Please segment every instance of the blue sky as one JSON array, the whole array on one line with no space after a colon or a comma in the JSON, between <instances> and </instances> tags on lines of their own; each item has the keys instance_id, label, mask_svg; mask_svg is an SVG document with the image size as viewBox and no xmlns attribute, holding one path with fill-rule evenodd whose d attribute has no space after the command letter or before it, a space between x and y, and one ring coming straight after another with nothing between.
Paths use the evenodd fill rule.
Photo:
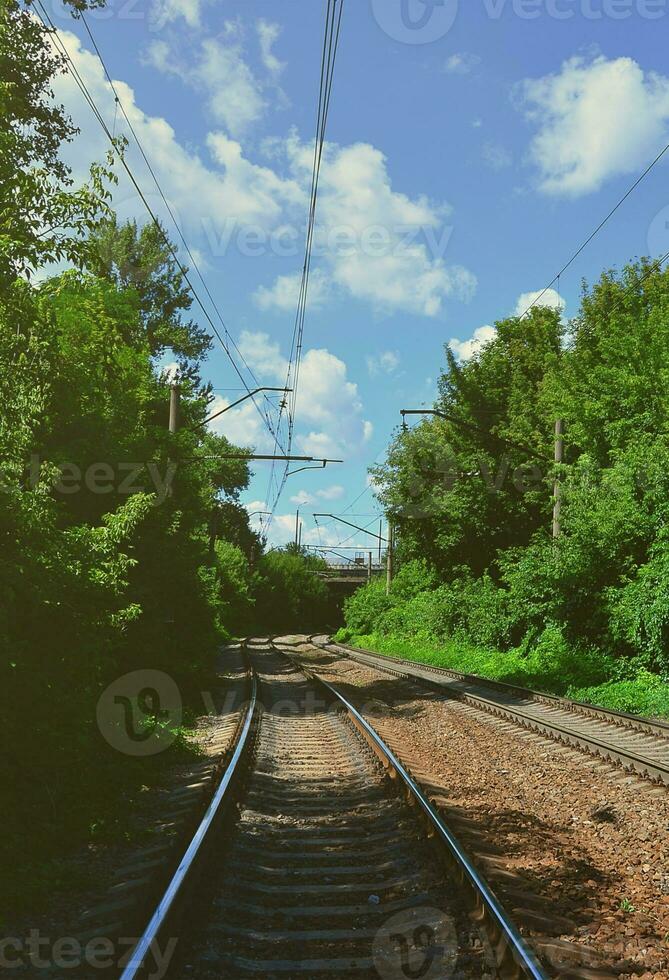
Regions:
<instances>
[{"instance_id":1,"label":"blue sky","mask_svg":"<svg viewBox=\"0 0 669 980\"><path fill-rule=\"evenodd\" d=\"M494 321L516 311L544 286L669 139L669 63L666 56L669 0L350 0L346 0L323 171L310 307L307 313L294 451L343 458L346 464L289 478L269 537L275 543L291 538L298 503L305 519L304 541L335 544L349 535L333 525L318 531L309 513L347 510L367 525L377 509L367 485L367 467L383 455L401 408L432 404L446 342L464 359L491 335ZM292 331L305 224L325 3L305 0L180 0L116 0L87 18L123 101L230 331L263 385L282 384ZM560 290L545 297L575 313L582 281L635 256L669 251L669 192L666 163L661 162L560 281ZM84 29L55 2L47 7L110 127L126 132ZM67 154L78 176L105 151L105 140L70 78L59 78L56 92L82 130ZM273 448L251 404L223 416L219 431L264 453ZM237 380L223 352L216 348L205 366L221 407L239 396ZM253 511L265 508L269 471L259 463L246 501ZM115 195L120 215L142 217L142 204L122 180ZM133 146L127 158L158 214L163 206ZM357 535L347 545L372 541Z\"/></svg>"}]
</instances>

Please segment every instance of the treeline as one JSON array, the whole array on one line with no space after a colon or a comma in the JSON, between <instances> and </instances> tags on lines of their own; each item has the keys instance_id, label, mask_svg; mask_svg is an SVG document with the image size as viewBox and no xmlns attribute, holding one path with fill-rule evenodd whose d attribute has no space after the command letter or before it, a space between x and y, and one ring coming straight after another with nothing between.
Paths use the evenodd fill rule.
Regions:
<instances>
[{"instance_id":1,"label":"treeline","mask_svg":"<svg viewBox=\"0 0 669 980\"><path fill-rule=\"evenodd\" d=\"M445 417L428 418L409 431L398 431L383 465L373 471L380 498L395 523L398 561L410 566L390 598L377 585L362 591L348 604L347 621L352 633L462 641L489 650L510 651L508 676L538 652L556 664L554 682L592 684L620 678L656 684L647 671L665 678L669 671L669 273L645 259L616 272L606 272L592 288L584 287L579 313L565 324L557 310L536 307L525 317L497 321L495 338L465 363L458 363L447 347L447 367L440 379L437 408ZM555 423L560 420L564 431L563 463L554 464ZM556 483L561 505L558 538L552 536Z\"/></svg>"},{"instance_id":2,"label":"treeline","mask_svg":"<svg viewBox=\"0 0 669 980\"><path fill-rule=\"evenodd\" d=\"M127 804L124 794L150 779L155 759L129 760L105 744L96 725L96 704L109 682L138 669L162 669L177 681L186 701L206 688L220 644L234 633L295 629L304 620L319 627L327 596L311 561L300 553L264 552L264 542L253 531L238 498L250 479L248 462L226 458L240 450L204 427L212 391L200 376L212 339L189 315L192 300L164 232L154 224L118 223L109 204L121 144L103 166L93 166L88 186L76 189L59 149L77 135L63 108L55 104L49 87L63 66L29 7L11 0L0 5L1 116L0 121L0 650L0 705L3 727L3 867L8 868L11 853L31 854L23 877L39 884L36 865L50 878L48 859L65 848L112 830ZM178 432L168 432L169 380L158 368L165 355L178 364L181 404ZM18 900L16 877L2 874L7 893Z\"/></svg>"}]
</instances>

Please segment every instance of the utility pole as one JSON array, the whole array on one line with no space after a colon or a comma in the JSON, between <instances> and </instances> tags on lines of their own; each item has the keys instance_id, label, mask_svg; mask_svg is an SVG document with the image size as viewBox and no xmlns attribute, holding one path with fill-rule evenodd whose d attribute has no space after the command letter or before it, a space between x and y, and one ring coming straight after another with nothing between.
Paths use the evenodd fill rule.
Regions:
<instances>
[{"instance_id":1,"label":"utility pole","mask_svg":"<svg viewBox=\"0 0 669 980\"><path fill-rule=\"evenodd\" d=\"M379 525L379 533L378 556L378 561L380 567L382 558L382 549L381 545L382 533L382 520L380 520Z\"/></svg>"},{"instance_id":2,"label":"utility pole","mask_svg":"<svg viewBox=\"0 0 669 980\"><path fill-rule=\"evenodd\" d=\"M170 384L170 395L169 412L168 429L171 436L175 435L179 427L180 403L180 386L176 381ZM167 474L169 482L167 492L168 496L172 495L174 487L174 477L178 466L168 454L167 465Z\"/></svg>"},{"instance_id":3,"label":"utility pole","mask_svg":"<svg viewBox=\"0 0 669 980\"><path fill-rule=\"evenodd\" d=\"M394 531L392 523L388 520L388 545L386 555L386 570L387 574L386 593L390 595L391 586L393 578L393 557L394 535Z\"/></svg>"},{"instance_id":4,"label":"utility pole","mask_svg":"<svg viewBox=\"0 0 669 980\"><path fill-rule=\"evenodd\" d=\"M560 537L561 529L560 521L561 513L561 488L559 472L556 472L553 489L553 496L554 500L553 511L553 539L556 540ZM555 447L554 460L557 467L562 463L564 447L563 438L563 420L557 420L555 424Z\"/></svg>"},{"instance_id":5,"label":"utility pole","mask_svg":"<svg viewBox=\"0 0 669 980\"><path fill-rule=\"evenodd\" d=\"M169 429L169 433L176 433L179 425L180 392L178 383L172 383L170 387Z\"/></svg>"},{"instance_id":6,"label":"utility pole","mask_svg":"<svg viewBox=\"0 0 669 980\"><path fill-rule=\"evenodd\" d=\"M368 554L368 582L371 582L372 578L373 560L373 553L370 551Z\"/></svg>"},{"instance_id":7,"label":"utility pole","mask_svg":"<svg viewBox=\"0 0 669 980\"><path fill-rule=\"evenodd\" d=\"M295 547L297 551L299 544L299 512L300 514L299 507L296 512L295 531Z\"/></svg>"}]
</instances>

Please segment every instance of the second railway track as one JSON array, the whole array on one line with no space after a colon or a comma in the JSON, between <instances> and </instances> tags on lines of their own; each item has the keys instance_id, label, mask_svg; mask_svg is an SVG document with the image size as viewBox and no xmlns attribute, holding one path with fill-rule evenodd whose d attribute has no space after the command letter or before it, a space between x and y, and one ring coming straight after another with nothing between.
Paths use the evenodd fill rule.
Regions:
<instances>
[{"instance_id":1,"label":"second railway track","mask_svg":"<svg viewBox=\"0 0 669 980\"><path fill-rule=\"evenodd\" d=\"M567 745L584 750L617 766L669 788L669 724L592 706L545 694L494 682L449 670L334 643L327 636L312 636L310 642L322 650L332 652L383 672L428 686L447 696L455 698L485 712L518 724Z\"/></svg>"}]
</instances>

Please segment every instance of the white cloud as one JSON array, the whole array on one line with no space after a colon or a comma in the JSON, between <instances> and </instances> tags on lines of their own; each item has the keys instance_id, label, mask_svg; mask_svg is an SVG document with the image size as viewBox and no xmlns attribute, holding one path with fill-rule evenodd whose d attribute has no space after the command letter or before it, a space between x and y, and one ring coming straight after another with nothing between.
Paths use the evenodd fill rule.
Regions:
<instances>
[{"instance_id":1,"label":"white cloud","mask_svg":"<svg viewBox=\"0 0 669 980\"><path fill-rule=\"evenodd\" d=\"M347 146L327 145L322 171L316 250L322 252L312 276L311 303L316 307L338 292L368 303L378 312L403 311L429 317L439 315L447 298L469 299L476 287L475 276L459 265L447 265L444 258L452 229L444 224L450 208L421 196L412 197L393 189L385 156L369 143ZM302 228L307 207L312 164L312 146L294 136L276 142L272 166L262 166L246 158L241 143L220 130L206 136L206 156L180 143L167 120L146 115L136 103L134 90L120 80L116 86L127 115L145 147L171 207L189 243L207 256L219 257L236 244L235 232L252 227L271 235L288 226ZM57 99L67 105L82 134L63 152L78 178L85 179L90 161L104 159L108 144L70 74L57 77L54 86ZM219 73L219 97L224 91L226 104L220 113L232 113L231 125L244 127L259 111L258 101L232 98L224 78L235 73L236 26L222 40L207 42L201 49L208 52L198 70ZM114 98L98 59L85 49L74 33L58 32L101 112L110 125L115 113ZM296 278L283 276L255 296L264 308L287 309ZM114 190L114 203L122 217L147 218L142 203L121 172L119 187ZM131 143L126 158L145 188L151 187L137 149ZM169 61L170 50L159 41L151 48L156 61L174 72L178 71ZM172 225L158 194L147 190L147 197L156 214ZM241 68L235 84L254 86ZM125 132L121 120L116 132Z\"/></svg>"},{"instance_id":2,"label":"white cloud","mask_svg":"<svg viewBox=\"0 0 669 980\"><path fill-rule=\"evenodd\" d=\"M216 121L222 123L233 136L239 136L246 132L250 126L262 117L266 109L266 103L262 93L262 85L251 70L244 57L240 30L228 21L223 30L224 40L208 38L201 42L195 62L186 65L165 40L156 40L149 45L145 60L159 71L179 77L205 96L210 111Z\"/></svg>"},{"instance_id":3,"label":"white cloud","mask_svg":"<svg viewBox=\"0 0 669 980\"><path fill-rule=\"evenodd\" d=\"M335 527L314 524L309 519L301 520L302 526L302 545L315 545L325 548L337 545L341 538L340 530ZM295 512L275 515L272 521L269 538L273 546L280 546L294 541L296 517Z\"/></svg>"},{"instance_id":4,"label":"white cloud","mask_svg":"<svg viewBox=\"0 0 669 980\"><path fill-rule=\"evenodd\" d=\"M201 24L201 14L202 0L154 0L151 9L151 25L154 30L159 29L170 23L182 18L190 28L199 28Z\"/></svg>"},{"instance_id":5,"label":"white cloud","mask_svg":"<svg viewBox=\"0 0 669 980\"><path fill-rule=\"evenodd\" d=\"M510 151L501 144L494 142L486 142L482 149L482 156L485 163L493 170L498 171L505 169L511 166L513 162L513 157Z\"/></svg>"},{"instance_id":6,"label":"white cloud","mask_svg":"<svg viewBox=\"0 0 669 980\"><path fill-rule=\"evenodd\" d=\"M206 146L212 158L207 162L194 150L185 148L177 139L173 129L164 118L147 116L136 103L134 91L123 81L115 81L121 102L139 138L150 154L150 158L171 207L189 242L199 240L215 253L222 248L222 229L234 230L235 225L254 225L270 230L281 222L286 211L306 207L306 194L293 179L281 177L269 168L257 165L245 158L240 144L221 133L209 133ZM57 100L64 103L81 131L75 142L64 147L63 155L72 166L77 179L86 179L90 161L104 159L108 143L70 73L55 77L54 88ZM75 34L59 30L59 35L109 126L114 117L114 98L98 59L85 49ZM119 185L114 191L114 203L123 218L134 217L146 220L146 209L121 171ZM143 163L132 141L126 153L129 164L146 190L146 196L155 213L164 218L168 228L171 222L157 191L151 191ZM124 133L123 120L117 123L117 133Z\"/></svg>"},{"instance_id":7,"label":"white cloud","mask_svg":"<svg viewBox=\"0 0 669 980\"><path fill-rule=\"evenodd\" d=\"M341 443L335 436L323 431L312 431L307 434L298 436L297 443L300 449L303 454L312 456L317 459L327 458L328 459L343 459L343 455L344 449Z\"/></svg>"},{"instance_id":8,"label":"white cloud","mask_svg":"<svg viewBox=\"0 0 669 980\"><path fill-rule=\"evenodd\" d=\"M485 325L476 329L471 337L464 341L454 338L449 341L449 346L457 358L462 361L468 360L480 352L485 345L496 338L497 332L495 326ZM536 306L564 310L566 305L565 299L552 288L545 291L540 290L523 293L518 298L512 316L522 316L533 303L537 300Z\"/></svg>"},{"instance_id":9,"label":"white cloud","mask_svg":"<svg viewBox=\"0 0 669 980\"><path fill-rule=\"evenodd\" d=\"M268 509L267 503L264 501L260 501L256 500L251 502L244 503L242 506L250 513L257 511L267 511Z\"/></svg>"},{"instance_id":10,"label":"white cloud","mask_svg":"<svg viewBox=\"0 0 669 980\"><path fill-rule=\"evenodd\" d=\"M344 496L345 491L343 486L335 484L317 491L317 497L328 501L332 501L340 499Z\"/></svg>"},{"instance_id":11,"label":"white cloud","mask_svg":"<svg viewBox=\"0 0 669 980\"><path fill-rule=\"evenodd\" d=\"M316 501L314 497L304 490L302 490L290 498L291 503L293 503L299 506L314 504Z\"/></svg>"},{"instance_id":12,"label":"white cloud","mask_svg":"<svg viewBox=\"0 0 669 980\"><path fill-rule=\"evenodd\" d=\"M320 182L318 221L315 236L315 254L326 261L332 282L354 298L368 302L379 312L403 311L431 317L440 313L445 299L451 297L468 300L476 289L476 280L472 273L458 265L447 266L444 257L452 229L444 226L444 220L450 213L449 205L433 203L424 196L412 198L393 189L384 154L369 144L359 143L345 147L328 144L325 149ZM306 187L311 177L313 151L310 144L303 143L293 134L287 141L274 141L273 155L285 154L294 180Z\"/></svg>"},{"instance_id":13,"label":"white cloud","mask_svg":"<svg viewBox=\"0 0 669 980\"><path fill-rule=\"evenodd\" d=\"M390 375L394 374L397 370L400 364L400 357L398 352L388 350L372 356L368 356L366 360L368 371L371 377L375 377L382 373Z\"/></svg>"},{"instance_id":14,"label":"white cloud","mask_svg":"<svg viewBox=\"0 0 669 980\"><path fill-rule=\"evenodd\" d=\"M347 364L327 350L311 348L305 351L301 363L295 413L296 429L303 428L295 437L302 454L322 458L344 458L344 454L359 451L369 437L371 424L363 418L363 408L357 385L349 380ZM267 333L244 331L239 338L238 346L246 361L262 380L284 384L288 365L278 345ZM229 428L236 433L251 420L253 424L253 433L262 438L261 421L256 412L249 413L250 402L222 416L217 431L222 431L232 439ZM245 444L254 441L247 435ZM218 410L212 406L211 414Z\"/></svg>"},{"instance_id":15,"label":"white cloud","mask_svg":"<svg viewBox=\"0 0 669 980\"><path fill-rule=\"evenodd\" d=\"M481 57L471 53L462 52L452 54L447 60L444 67L445 72L449 74L463 75L471 73L481 62Z\"/></svg>"},{"instance_id":16,"label":"white cloud","mask_svg":"<svg viewBox=\"0 0 669 980\"><path fill-rule=\"evenodd\" d=\"M262 332L245 331L241 333L238 343L238 347L245 360L253 370L266 378L284 382L288 368L288 362L281 354L278 342L271 340L269 334Z\"/></svg>"},{"instance_id":17,"label":"white cloud","mask_svg":"<svg viewBox=\"0 0 669 980\"><path fill-rule=\"evenodd\" d=\"M260 286L255 292L253 297L256 304L262 311L274 310L282 312L295 312L300 292L302 277L301 273L278 276L271 287ZM331 293L331 283L324 271L317 268L311 271L308 288L308 309L315 310L322 308Z\"/></svg>"},{"instance_id":18,"label":"white cloud","mask_svg":"<svg viewBox=\"0 0 669 980\"><path fill-rule=\"evenodd\" d=\"M462 361L468 360L475 355L479 353L484 346L495 338L496 334L496 330L493 326L485 325L476 329L472 337L467 340L463 341L454 338L450 340L449 346L457 358Z\"/></svg>"},{"instance_id":19,"label":"white cloud","mask_svg":"<svg viewBox=\"0 0 669 980\"><path fill-rule=\"evenodd\" d=\"M348 379L346 363L325 349L309 349L302 358L296 409L296 420L313 428L309 433L297 439L304 453L319 457L344 458L352 452L358 452L367 439L368 423L363 417L363 408L357 385Z\"/></svg>"},{"instance_id":20,"label":"white cloud","mask_svg":"<svg viewBox=\"0 0 669 980\"><path fill-rule=\"evenodd\" d=\"M559 73L524 81L518 91L528 119L537 124L538 129L530 144L530 157L538 169L540 189L549 194L576 196L598 190L608 178L635 173L652 159L669 138L669 78L653 72L644 72L638 63L628 57L612 59L599 56L592 59L574 57L563 63Z\"/></svg>"},{"instance_id":21,"label":"white cloud","mask_svg":"<svg viewBox=\"0 0 669 980\"><path fill-rule=\"evenodd\" d=\"M516 316L522 316L528 309L531 305L556 309L563 311L566 306L566 301L556 290L552 289L532 291L521 294L518 299L513 315Z\"/></svg>"},{"instance_id":22,"label":"white cloud","mask_svg":"<svg viewBox=\"0 0 669 980\"><path fill-rule=\"evenodd\" d=\"M226 412L209 424L210 429L217 434L226 436L235 446L255 449L256 451L269 453L274 451L274 441L253 403L250 399L239 407ZM227 399L216 395L209 407L209 414L213 415L228 407L233 399Z\"/></svg>"},{"instance_id":23,"label":"white cloud","mask_svg":"<svg viewBox=\"0 0 669 980\"><path fill-rule=\"evenodd\" d=\"M279 25L261 19L257 22L256 27L258 35L261 52L262 61L265 67L271 74L276 75L280 74L285 68L285 64L278 59L272 50L281 32Z\"/></svg>"}]
</instances>

